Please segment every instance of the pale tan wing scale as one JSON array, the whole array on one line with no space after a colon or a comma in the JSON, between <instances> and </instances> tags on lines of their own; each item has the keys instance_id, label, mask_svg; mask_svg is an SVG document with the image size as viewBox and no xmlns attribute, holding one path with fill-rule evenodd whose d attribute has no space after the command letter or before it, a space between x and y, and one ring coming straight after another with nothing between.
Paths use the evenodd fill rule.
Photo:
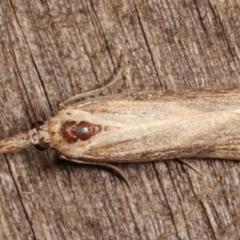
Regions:
<instances>
[{"instance_id":1,"label":"pale tan wing scale","mask_svg":"<svg viewBox=\"0 0 240 240\"><path fill-rule=\"evenodd\" d=\"M87 161L106 162L148 161L179 158L211 158L240 159L240 89L236 88L223 90L212 90L172 92L165 93L157 92L139 92L131 94L125 94L115 95L97 98L66 107L59 111L55 117L45 123L49 134L50 145L64 155L70 158L79 159L86 159ZM71 142L63 139L63 125L67 122L82 122L93 124L98 130L88 139Z\"/></svg>"}]
</instances>

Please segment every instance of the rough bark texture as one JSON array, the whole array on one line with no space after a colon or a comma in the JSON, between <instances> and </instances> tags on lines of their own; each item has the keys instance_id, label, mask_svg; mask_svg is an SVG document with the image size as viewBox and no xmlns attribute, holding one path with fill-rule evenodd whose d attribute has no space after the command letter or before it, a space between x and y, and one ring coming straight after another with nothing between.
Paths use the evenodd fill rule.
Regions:
<instances>
[{"instance_id":1,"label":"rough bark texture","mask_svg":"<svg viewBox=\"0 0 240 240\"><path fill-rule=\"evenodd\" d=\"M109 82L120 66L124 66L124 79L102 94L142 90L170 90L238 84L240 72L239 44L240 34L240 5L234 0L221 1L217 0L203 1L184 0L164 1L143 1L139 0L129 1L81 1L75 0L58 2L50 1L2 0L0 4L0 110L0 137L4 138L27 130L33 121L32 113L20 80L20 75L26 84L30 98L38 119L48 119L57 112L57 103L77 93L97 88ZM240 167L238 162L214 160L196 160L191 162L205 174L205 178L186 166L176 161L117 165L122 168L132 184L132 191L117 177L113 173L97 167L91 167L57 161L57 153L53 150L48 151L49 159L54 162L49 166L46 155L32 148L17 153L0 156L0 239L240 239L239 219L240 203L239 173ZM14 63L13 51L17 57Z\"/></svg>"}]
</instances>

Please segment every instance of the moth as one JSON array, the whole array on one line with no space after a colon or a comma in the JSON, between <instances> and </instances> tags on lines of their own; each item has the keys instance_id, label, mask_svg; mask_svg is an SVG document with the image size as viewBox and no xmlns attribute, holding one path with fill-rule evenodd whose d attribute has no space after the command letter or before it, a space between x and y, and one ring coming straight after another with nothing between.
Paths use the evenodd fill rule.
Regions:
<instances>
[{"instance_id":1,"label":"moth","mask_svg":"<svg viewBox=\"0 0 240 240\"><path fill-rule=\"evenodd\" d=\"M175 159L208 158L239 160L240 146L240 104L240 88L233 87L222 89L208 89L160 92L162 91L146 91L127 94L118 94L95 98L70 105L65 105L69 102L84 97L93 93L81 94L60 104L60 110L54 117L47 121L43 125L20 134L0 141L0 153L6 153L22 149L31 145L39 144L43 146L47 144L59 152L61 158L72 161L102 163L129 162L142 162ZM117 81L123 73L121 69L116 78L111 84Z\"/></svg>"}]
</instances>

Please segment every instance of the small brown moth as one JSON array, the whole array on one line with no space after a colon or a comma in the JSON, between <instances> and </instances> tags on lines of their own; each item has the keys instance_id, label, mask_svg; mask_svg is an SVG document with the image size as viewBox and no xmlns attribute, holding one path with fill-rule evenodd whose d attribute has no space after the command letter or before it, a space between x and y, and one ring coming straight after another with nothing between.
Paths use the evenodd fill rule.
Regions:
<instances>
[{"instance_id":1,"label":"small brown moth","mask_svg":"<svg viewBox=\"0 0 240 240\"><path fill-rule=\"evenodd\" d=\"M119 94L95 98L71 105L65 106L69 101L75 100L93 93L81 94L60 104L61 108L57 114L37 129L33 129L28 132L0 141L0 153L6 153L24 148L32 145L48 143L52 147L59 151L63 159L79 162L93 162L98 163L109 162L142 162L172 159L207 158L214 158L239 160L240 146L240 104L240 88L232 88L223 89L208 89L171 92L162 92L156 91L148 92L138 92L130 94ZM122 71L121 69L112 84L120 78Z\"/></svg>"}]
</instances>

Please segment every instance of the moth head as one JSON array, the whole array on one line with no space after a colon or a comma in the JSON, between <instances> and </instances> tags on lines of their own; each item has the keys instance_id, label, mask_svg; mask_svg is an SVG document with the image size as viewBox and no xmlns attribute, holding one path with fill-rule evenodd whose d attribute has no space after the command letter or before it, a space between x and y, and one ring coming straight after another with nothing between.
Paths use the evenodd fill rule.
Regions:
<instances>
[{"instance_id":1,"label":"moth head","mask_svg":"<svg viewBox=\"0 0 240 240\"><path fill-rule=\"evenodd\" d=\"M44 140L42 139L40 139L38 144L34 145L37 150L41 151L45 151L49 148L49 144L48 142L44 142ZM31 129L32 129L36 128L37 130L37 132L40 128L40 126L44 125L44 122L42 121L36 121L31 125Z\"/></svg>"}]
</instances>

